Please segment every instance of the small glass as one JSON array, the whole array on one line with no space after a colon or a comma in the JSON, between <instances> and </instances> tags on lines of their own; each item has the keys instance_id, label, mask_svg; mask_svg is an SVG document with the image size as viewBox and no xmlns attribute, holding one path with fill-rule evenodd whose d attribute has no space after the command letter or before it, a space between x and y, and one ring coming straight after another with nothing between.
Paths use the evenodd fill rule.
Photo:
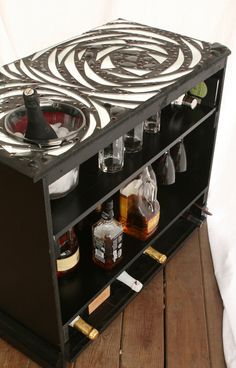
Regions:
<instances>
[{"instance_id":1,"label":"small glass","mask_svg":"<svg viewBox=\"0 0 236 368\"><path fill-rule=\"evenodd\" d=\"M117 139L109 145L103 149L99 151L98 156L98 163L99 169L105 173L114 173L122 170L122 169L124 165L124 140L122 135L121 137Z\"/></svg>"},{"instance_id":2,"label":"small glass","mask_svg":"<svg viewBox=\"0 0 236 368\"><path fill-rule=\"evenodd\" d=\"M161 114L159 110L155 115L153 115L146 120L145 122L144 120L144 131L148 133L156 133L160 132L161 126L160 124L161 120Z\"/></svg>"},{"instance_id":3,"label":"small glass","mask_svg":"<svg viewBox=\"0 0 236 368\"><path fill-rule=\"evenodd\" d=\"M138 125L133 129L128 132L124 135L124 138L125 152L130 153L132 153L140 151L142 149L143 141L143 127L144 123L142 121L142 123Z\"/></svg>"}]
</instances>

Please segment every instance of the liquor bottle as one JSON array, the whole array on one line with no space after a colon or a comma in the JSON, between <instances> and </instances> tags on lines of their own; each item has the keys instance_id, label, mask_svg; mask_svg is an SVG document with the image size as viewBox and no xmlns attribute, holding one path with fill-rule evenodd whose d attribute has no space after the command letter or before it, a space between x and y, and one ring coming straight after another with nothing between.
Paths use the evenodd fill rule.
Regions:
<instances>
[{"instance_id":1,"label":"liquor bottle","mask_svg":"<svg viewBox=\"0 0 236 368\"><path fill-rule=\"evenodd\" d=\"M102 213L101 219L93 225L92 229L93 239L93 260L95 264L105 269L110 270L121 260L122 256L122 247L123 229L121 224L114 218L113 205L113 200L109 200L105 202L105 207Z\"/></svg>"},{"instance_id":2,"label":"liquor bottle","mask_svg":"<svg viewBox=\"0 0 236 368\"><path fill-rule=\"evenodd\" d=\"M27 112L28 122L25 134L25 138L32 140L41 141L46 141L57 138L57 135L53 129L50 125L46 120L42 111L40 105L39 97L36 90L31 88L24 89L23 95L25 106Z\"/></svg>"},{"instance_id":3,"label":"liquor bottle","mask_svg":"<svg viewBox=\"0 0 236 368\"><path fill-rule=\"evenodd\" d=\"M78 241L75 232L73 228L70 228L69 230L58 239L57 244L59 248L59 255L56 262L57 266L57 274L58 278L60 278L72 272L77 266L79 262L80 256Z\"/></svg>"},{"instance_id":4,"label":"liquor bottle","mask_svg":"<svg viewBox=\"0 0 236 368\"><path fill-rule=\"evenodd\" d=\"M143 285L142 283L133 277L125 271L123 271L117 278L117 280L121 282L133 290L133 291L138 292L142 289Z\"/></svg>"},{"instance_id":5,"label":"liquor bottle","mask_svg":"<svg viewBox=\"0 0 236 368\"><path fill-rule=\"evenodd\" d=\"M149 166L144 169L142 173L140 174L125 187L120 190L120 221L123 226L124 232L141 240L145 240L152 235L158 226L160 215L160 206L157 200L157 186L155 174L151 166Z\"/></svg>"},{"instance_id":6,"label":"liquor bottle","mask_svg":"<svg viewBox=\"0 0 236 368\"><path fill-rule=\"evenodd\" d=\"M192 109L192 110L195 109L198 103L197 99L187 94L183 94L175 100L171 102L171 106L173 107L177 107L186 106Z\"/></svg>"},{"instance_id":7,"label":"liquor bottle","mask_svg":"<svg viewBox=\"0 0 236 368\"><path fill-rule=\"evenodd\" d=\"M97 338L99 334L98 330L92 326L90 325L83 319L79 316L77 316L70 324L70 326L78 330L91 340L93 340Z\"/></svg>"}]
</instances>

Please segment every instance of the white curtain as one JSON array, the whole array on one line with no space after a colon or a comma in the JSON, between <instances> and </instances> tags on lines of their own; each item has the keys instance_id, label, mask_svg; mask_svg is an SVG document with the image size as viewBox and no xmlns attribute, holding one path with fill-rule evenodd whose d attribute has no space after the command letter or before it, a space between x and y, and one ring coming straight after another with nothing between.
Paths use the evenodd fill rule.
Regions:
<instances>
[{"instance_id":1,"label":"white curtain","mask_svg":"<svg viewBox=\"0 0 236 368\"><path fill-rule=\"evenodd\" d=\"M233 52L229 59L220 119L209 197L209 206L214 215L209 220L209 234L216 276L224 304L224 345L226 361L229 368L236 368L236 266L236 228L234 218L234 214L236 207L236 172L235 168L236 146L235 142L236 134L236 108L235 97L236 75L236 28L235 24L236 4L235 0L200 0L196 1L182 0L177 1L171 0L86 0L82 1L74 0L0 0L0 65L4 64L72 37L97 26L117 18L123 18L179 33L210 42L219 42L228 46Z\"/></svg>"}]
</instances>

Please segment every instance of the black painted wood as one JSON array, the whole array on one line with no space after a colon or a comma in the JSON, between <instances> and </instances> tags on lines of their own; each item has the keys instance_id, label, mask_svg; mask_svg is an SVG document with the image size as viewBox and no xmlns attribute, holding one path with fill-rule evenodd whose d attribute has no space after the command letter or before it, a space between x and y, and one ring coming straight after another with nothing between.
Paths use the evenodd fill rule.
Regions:
<instances>
[{"instance_id":1,"label":"black painted wood","mask_svg":"<svg viewBox=\"0 0 236 368\"><path fill-rule=\"evenodd\" d=\"M6 166L0 165L1 177L0 204L1 202L1 220L0 224L1 236L0 279L0 310L17 320L31 331L53 344L58 346L61 342L57 300L55 286L53 280L54 271L52 267L52 262L49 248L48 225L46 219L43 184L42 181L34 185L30 179L24 176L19 174Z\"/></svg>"},{"instance_id":2,"label":"black painted wood","mask_svg":"<svg viewBox=\"0 0 236 368\"><path fill-rule=\"evenodd\" d=\"M45 160L39 155L34 156L38 167L29 165L29 160L10 156L3 149L0 154L1 251L0 266L0 335L40 363L45 368L64 368L66 364L65 360L73 360L89 343L88 339L67 325L76 315L80 314L98 329L102 331L119 312L135 297L135 293L115 280L122 271L126 270L146 284L162 267L142 253L149 244L167 255L169 260L181 246L184 239L196 228L196 223L186 220L186 214L190 213L199 223L204 219L201 211L195 204L202 205L206 203L215 142L224 77L224 70L229 50L219 45L213 45L209 57L202 66L196 67L193 71L145 102L101 130L97 129L89 139L78 144L62 156ZM183 139L187 151L188 169L185 174L177 174L175 184L168 187L159 187L158 196L161 206L161 217L159 226L155 234L146 243L126 236L124 242L124 256L122 261L112 272L105 272L94 265L91 259L91 235L88 226L79 236L81 255L80 267L69 277L58 282L56 278L54 244L53 235L60 236L67 229L86 217L101 202L114 194L117 205L119 189L137 175L147 164L153 164L154 170L156 160L167 150L174 146L179 139ZM162 107L161 133L153 136L145 134L143 150L135 154L125 155L125 166L122 172L112 175L107 175L98 171L96 154L100 149L156 112ZM50 202L47 185L67 172L80 163L80 180L78 188L64 198ZM182 108L178 111L172 111L168 105L173 100L206 78L210 93L194 111ZM111 297L95 312L89 317L86 312L87 306L107 285L111 285ZM218 93L215 99L215 87L220 80Z\"/></svg>"}]
</instances>

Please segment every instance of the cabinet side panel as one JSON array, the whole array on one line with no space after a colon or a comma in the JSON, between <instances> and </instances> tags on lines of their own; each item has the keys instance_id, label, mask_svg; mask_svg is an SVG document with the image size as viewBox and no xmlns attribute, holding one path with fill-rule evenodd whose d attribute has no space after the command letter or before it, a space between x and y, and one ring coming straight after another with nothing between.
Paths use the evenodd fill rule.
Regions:
<instances>
[{"instance_id":1,"label":"cabinet side panel","mask_svg":"<svg viewBox=\"0 0 236 368\"><path fill-rule=\"evenodd\" d=\"M29 329L46 340L55 345L59 345L60 343L56 297L56 293L53 283L53 274L51 269L49 244L42 181L34 184L30 179L14 171L8 167L0 165L0 206L1 210L0 215L0 309Z\"/></svg>"}]
</instances>

